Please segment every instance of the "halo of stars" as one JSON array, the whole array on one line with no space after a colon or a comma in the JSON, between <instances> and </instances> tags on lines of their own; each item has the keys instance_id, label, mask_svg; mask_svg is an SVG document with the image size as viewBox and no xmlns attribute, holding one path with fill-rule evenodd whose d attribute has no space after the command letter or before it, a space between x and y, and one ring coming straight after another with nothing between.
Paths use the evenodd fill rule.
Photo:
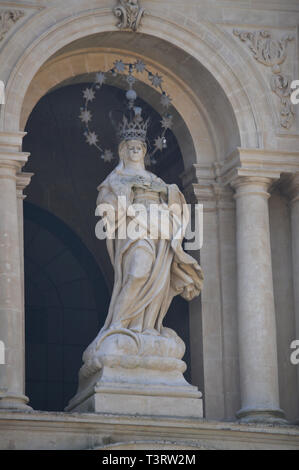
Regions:
<instances>
[{"instance_id":1,"label":"halo of stars","mask_svg":"<svg viewBox=\"0 0 299 470\"><path fill-rule=\"evenodd\" d=\"M110 149L103 149L100 144L100 139L96 132L90 128L93 117L92 113L89 107L96 97L96 93L102 86L106 82L108 73L115 77L119 74L127 74L126 79L129 86L129 90L133 90L133 87L137 80L133 73L140 74L146 73L149 81L153 87L158 89L161 93L160 103L164 110L161 121L162 133L155 139L153 151L147 155L147 164L156 164L157 160L153 158L157 151L161 151L168 146L165 136L167 130L172 128L173 122L173 116L168 112L172 102L171 97L163 90L163 77L156 73L151 72L143 61L139 59L134 63L125 63L120 59L115 61L112 68L106 72L101 71L96 73L94 83L89 87L83 90L84 106L80 108L80 113L79 118L84 126L84 135L88 144L97 148L100 153L100 157L104 162L109 163L113 161L115 157ZM129 107L133 105L129 102ZM137 94L135 94L137 99Z\"/></svg>"}]
</instances>

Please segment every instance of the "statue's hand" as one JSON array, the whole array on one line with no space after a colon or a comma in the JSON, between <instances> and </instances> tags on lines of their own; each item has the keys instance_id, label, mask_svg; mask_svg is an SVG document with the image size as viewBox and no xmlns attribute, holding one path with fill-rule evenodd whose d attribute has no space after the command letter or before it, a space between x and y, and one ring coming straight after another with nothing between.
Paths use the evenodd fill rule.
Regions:
<instances>
[{"instance_id":1,"label":"statue's hand","mask_svg":"<svg viewBox=\"0 0 299 470\"><path fill-rule=\"evenodd\" d=\"M147 189L150 187L150 183L145 177L141 176L135 176L134 179L134 185L135 187L139 187Z\"/></svg>"},{"instance_id":2,"label":"statue's hand","mask_svg":"<svg viewBox=\"0 0 299 470\"><path fill-rule=\"evenodd\" d=\"M155 191L156 192L160 193L166 196L168 195L168 190L167 185L154 182L151 185L151 190Z\"/></svg>"},{"instance_id":3,"label":"statue's hand","mask_svg":"<svg viewBox=\"0 0 299 470\"><path fill-rule=\"evenodd\" d=\"M130 184L132 188L139 187L149 188L150 184L144 177L140 176L134 176L136 175L132 176L125 176L121 178L121 180L125 185Z\"/></svg>"},{"instance_id":4,"label":"statue's hand","mask_svg":"<svg viewBox=\"0 0 299 470\"><path fill-rule=\"evenodd\" d=\"M123 182L127 184L129 183L130 184L132 188L140 188L146 190L150 189L150 190L155 192L160 193L166 196L168 195L168 189L167 185L162 182L158 181L158 182L154 181L150 182L145 177L136 175L138 176L132 176L123 178Z\"/></svg>"}]
</instances>

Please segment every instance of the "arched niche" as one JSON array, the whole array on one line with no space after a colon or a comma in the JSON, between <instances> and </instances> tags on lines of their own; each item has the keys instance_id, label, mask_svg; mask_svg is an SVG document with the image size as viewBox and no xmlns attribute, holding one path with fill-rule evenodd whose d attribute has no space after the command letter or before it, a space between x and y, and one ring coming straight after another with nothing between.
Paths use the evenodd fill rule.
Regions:
<instances>
[{"instance_id":1,"label":"arched niche","mask_svg":"<svg viewBox=\"0 0 299 470\"><path fill-rule=\"evenodd\" d=\"M24 215L25 239L25 285L26 295L25 310L27 368L27 394L33 398L32 406L43 410L62 411L62 407L54 409L57 404L65 400L76 381L81 362L80 355L103 325L108 309L110 295L113 285L113 271L104 241L96 238L95 227L98 220L95 216L97 188L117 163L117 159L109 163L103 161L98 150L87 145L83 132L84 127L78 117L82 100L82 92L88 84L80 82L59 87L43 97L33 109L26 126L27 135L24 140L24 148L32 154L23 171L34 173L31 184L26 190L26 199ZM181 152L175 136L170 131L167 135L168 147L155 167L150 168L168 182L181 185L180 174L184 168ZM124 98L124 92L115 86L105 85L101 91L101 106L94 123L96 129L102 127L106 130L102 135L103 148L115 144L113 124L107 125L107 117L110 107L118 107ZM185 377L191 381L188 303L180 297L175 297L165 320L165 325L176 330L186 345L186 354L184 359L189 366ZM155 125L161 118L149 104L141 102L144 111ZM83 272L85 264L93 266L91 278ZM69 370L63 356L64 351L69 362ZM55 359L60 355L59 366L55 367ZM74 362L70 356L72 348L74 352ZM103 275L92 276L96 270ZM103 285L106 287L101 301ZM157 129L149 129L150 134ZM95 293L95 300L92 294L93 289Z\"/></svg>"}]
</instances>

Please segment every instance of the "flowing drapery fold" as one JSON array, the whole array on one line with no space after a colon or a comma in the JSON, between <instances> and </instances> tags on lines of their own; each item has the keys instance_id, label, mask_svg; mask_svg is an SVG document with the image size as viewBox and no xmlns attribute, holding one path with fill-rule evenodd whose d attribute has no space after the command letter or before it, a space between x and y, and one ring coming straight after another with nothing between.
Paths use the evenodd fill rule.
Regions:
<instances>
[{"instance_id":1,"label":"flowing drapery fold","mask_svg":"<svg viewBox=\"0 0 299 470\"><path fill-rule=\"evenodd\" d=\"M113 237L107 238L107 248L114 270L114 286L108 314L102 332L110 328L126 328L139 332L143 332L147 330L161 332L163 320L174 296L179 295L190 301L201 292L203 278L201 269L196 260L182 250L182 242L188 222L189 213L184 209L186 202L184 197L176 185L168 185L168 200L160 195L156 206L157 216L168 214L169 222L169 234L165 236L163 225L159 224L155 228L157 235L157 239L152 239L145 219L140 214L128 215L128 207L135 202L134 196L133 183L129 184L121 163L106 179L98 188L99 193L97 204L108 204L113 207L114 219L110 221L107 213L105 223L113 228ZM123 238L118 237L125 226L126 229L133 220L137 226L145 228L145 234L133 238L127 237ZM155 175L151 174L151 179L157 183L165 184ZM143 203L147 204L145 191ZM157 224L159 217L153 221Z\"/></svg>"}]
</instances>

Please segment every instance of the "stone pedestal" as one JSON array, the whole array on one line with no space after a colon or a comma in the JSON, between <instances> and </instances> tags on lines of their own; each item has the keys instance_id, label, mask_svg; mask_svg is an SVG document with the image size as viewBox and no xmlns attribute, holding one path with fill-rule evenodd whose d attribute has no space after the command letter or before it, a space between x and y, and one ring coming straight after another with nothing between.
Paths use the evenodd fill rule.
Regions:
<instances>
[{"instance_id":1,"label":"stone pedestal","mask_svg":"<svg viewBox=\"0 0 299 470\"><path fill-rule=\"evenodd\" d=\"M78 391L67 407L66 411L152 416L190 417L201 418L203 414L201 393L184 379L183 374L187 365L181 360L185 351L185 345L173 330L164 327L160 335L152 330L147 333L139 334L126 329L114 330L109 330L99 335L87 349L83 356L84 364L80 370Z\"/></svg>"}]
</instances>

